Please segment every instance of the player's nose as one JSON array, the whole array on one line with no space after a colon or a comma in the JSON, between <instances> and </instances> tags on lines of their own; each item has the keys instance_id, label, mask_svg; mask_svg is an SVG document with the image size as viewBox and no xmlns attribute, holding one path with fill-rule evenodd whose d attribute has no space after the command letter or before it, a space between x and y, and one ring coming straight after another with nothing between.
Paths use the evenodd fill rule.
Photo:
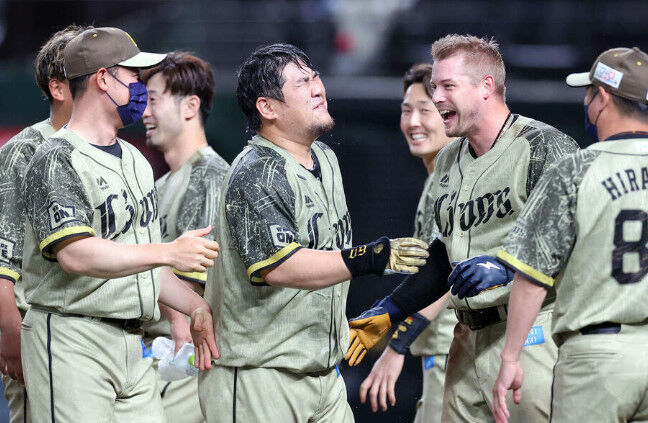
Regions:
<instances>
[{"instance_id":1,"label":"player's nose","mask_svg":"<svg viewBox=\"0 0 648 423\"><path fill-rule=\"evenodd\" d=\"M151 116L150 107L150 102L147 102L147 105L143 113L142 118L144 119Z\"/></svg>"}]
</instances>

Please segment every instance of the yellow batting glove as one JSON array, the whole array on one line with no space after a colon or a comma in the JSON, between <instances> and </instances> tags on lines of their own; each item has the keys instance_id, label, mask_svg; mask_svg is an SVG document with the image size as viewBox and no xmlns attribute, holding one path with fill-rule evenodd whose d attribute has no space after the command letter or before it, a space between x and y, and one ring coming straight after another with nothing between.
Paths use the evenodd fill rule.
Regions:
<instances>
[{"instance_id":1,"label":"yellow batting glove","mask_svg":"<svg viewBox=\"0 0 648 423\"><path fill-rule=\"evenodd\" d=\"M350 333L350 346L345 358L350 366L354 366L361 362L365 355L368 349L372 348L389 330L391 326L391 321L387 310L382 307L378 306L364 312L359 317L349 321Z\"/></svg>"},{"instance_id":2,"label":"yellow batting glove","mask_svg":"<svg viewBox=\"0 0 648 423\"><path fill-rule=\"evenodd\" d=\"M407 237L405 238L396 238L390 240L390 257L384 273L386 275L397 273L412 274L418 272L420 266L423 266L429 256L428 248L428 244L416 238Z\"/></svg>"}]
</instances>

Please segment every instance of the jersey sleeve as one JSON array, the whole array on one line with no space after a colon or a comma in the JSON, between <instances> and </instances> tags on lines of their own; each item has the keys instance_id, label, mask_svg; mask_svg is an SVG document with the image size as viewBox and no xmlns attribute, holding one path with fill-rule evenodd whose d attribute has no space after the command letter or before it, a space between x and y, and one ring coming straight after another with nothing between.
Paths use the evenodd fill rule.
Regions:
<instances>
[{"instance_id":1,"label":"jersey sleeve","mask_svg":"<svg viewBox=\"0 0 648 423\"><path fill-rule=\"evenodd\" d=\"M527 182L527 196L531 196L530 195L543 173L559 160L567 155L578 151L578 145L572 138L560 131L550 126L544 125L542 128L536 128L527 135L530 146L530 157Z\"/></svg>"},{"instance_id":2,"label":"jersey sleeve","mask_svg":"<svg viewBox=\"0 0 648 423\"><path fill-rule=\"evenodd\" d=\"M589 164L597 156L588 151L567 156L550 169L541 177L506 240L502 249L497 253L497 258L506 265L523 274L532 281L548 289L554 285L554 277L562 270L570 256L576 239L577 229L575 218L578 188Z\"/></svg>"},{"instance_id":3,"label":"jersey sleeve","mask_svg":"<svg viewBox=\"0 0 648 423\"><path fill-rule=\"evenodd\" d=\"M56 139L51 139L45 144L39 148L28 168L24 181L25 202L27 215L33 226L34 231L39 243L39 247L44 258L51 261L57 261L53 251L54 246L61 241L76 237L91 236L95 235L92 225L94 211L88 198L81 180L72 165L71 154L72 147L64 140ZM52 147L54 143L59 144Z\"/></svg>"},{"instance_id":4,"label":"jersey sleeve","mask_svg":"<svg viewBox=\"0 0 648 423\"><path fill-rule=\"evenodd\" d=\"M217 209L220 202L220 193L225 173L206 165L199 164L193 167L187 188L178 212L177 223L177 233L181 234L187 231L212 226L212 231L204 237L213 240L217 229L218 220ZM173 269L174 273L180 278L192 282L205 284L207 277L207 272L183 272Z\"/></svg>"},{"instance_id":5,"label":"jersey sleeve","mask_svg":"<svg viewBox=\"0 0 648 423\"><path fill-rule=\"evenodd\" d=\"M16 283L21 276L24 236L25 212L25 206L21 190L21 186L27 166L33 154L35 147L25 142L13 142L0 149L0 169L4 169L0 173L0 277L10 280Z\"/></svg>"},{"instance_id":6,"label":"jersey sleeve","mask_svg":"<svg viewBox=\"0 0 648 423\"><path fill-rule=\"evenodd\" d=\"M297 241L298 230L295 220L295 195L283 170L271 159L258 161L235 171L230 179L225 198L225 211L231 237L237 250L247 269L248 276L253 284L265 284L260 271L279 265L302 247Z\"/></svg>"}]
</instances>

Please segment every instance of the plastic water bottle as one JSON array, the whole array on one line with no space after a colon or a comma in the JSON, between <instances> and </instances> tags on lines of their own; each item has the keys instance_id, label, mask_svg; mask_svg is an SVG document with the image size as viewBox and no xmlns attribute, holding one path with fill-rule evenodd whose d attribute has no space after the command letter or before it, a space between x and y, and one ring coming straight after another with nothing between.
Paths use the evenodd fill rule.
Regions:
<instances>
[{"instance_id":1,"label":"plastic water bottle","mask_svg":"<svg viewBox=\"0 0 648 423\"><path fill-rule=\"evenodd\" d=\"M154 358L159 360L158 365L158 371L162 379L166 381L173 381L182 379L188 377L196 376L200 371L194 366L194 345L189 343L184 344L177 354L174 354L175 344L173 340L163 337L156 337L152 344L152 354Z\"/></svg>"}]
</instances>

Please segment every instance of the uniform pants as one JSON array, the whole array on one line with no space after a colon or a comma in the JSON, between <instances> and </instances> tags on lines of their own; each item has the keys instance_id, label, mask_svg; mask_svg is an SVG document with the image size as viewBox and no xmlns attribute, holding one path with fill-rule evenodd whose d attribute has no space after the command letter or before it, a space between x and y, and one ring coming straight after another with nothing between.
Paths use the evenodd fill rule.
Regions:
<instances>
[{"instance_id":1,"label":"uniform pants","mask_svg":"<svg viewBox=\"0 0 648 423\"><path fill-rule=\"evenodd\" d=\"M414 423L441 423L445 376L446 370L447 355L443 354L442 355L428 356L422 357L423 385L423 390L422 395L417 404L417 408Z\"/></svg>"},{"instance_id":2,"label":"uniform pants","mask_svg":"<svg viewBox=\"0 0 648 423\"><path fill-rule=\"evenodd\" d=\"M598 334L582 335L578 332L564 341L560 347L558 361L555 368L552 402L552 422L558 423L571 422L583 423L616 422L648 422L648 326L623 325L619 334Z\"/></svg>"},{"instance_id":3,"label":"uniform pants","mask_svg":"<svg viewBox=\"0 0 648 423\"><path fill-rule=\"evenodd\" d=\"M335 368L318 373L299 374L273 368L242 368L215 366L211 369L203 372L199 375L199 391L201 408L208 423L354 423L354 417L348 404L345 383Z\"/></svg>"},{"instance_id":4,"label":"uniform pants","mask_svg":"<svg viewBox=\"0 0 648 423\"><path fill-rule=\"evenodd\" d=\"M5 375L2 375L2 382L4 386L4 393L8 402L9 412L9 423L26 423L31 422L30 416L27 412L28 405L28 401L26 393L25 386Z\"/></svg>"},{"instance_id":5,"label":"uniform pants","mask_svg":"<svg viewBox=\"0 0 648 423\"><path fill-rule=\"evenodd\" d=\"M36 423L52 422L61 423L91 422L96 423L110 422L121 423L159 423L165 421L161 402L156 385L156 378L150 358L142 358L141 334L130 333L116 326L88 317L75 317L45 312L31 308L24 317L21 335L21 352L32 421Z\"/></svg>"},{"instance_id":6,"label":"uniform pants","mask_svg":"<svg viewBox=\"0 0 648 423\"><path fill-rule=\"evenodd\" d=\"M162 401L167 422L172 423L202 423L205 421L201 411L198 394L198 377L189 377L176 381L169 382L162 380L156 371L158 379L158 387Z\"/></svg>"},{"instance_id":7,"label":"uniform pants","mask_svg":"<svg viewBox=\"0 0 648 423\"><path fill-rule=\"evenodd\" d=\"M443 408L443 422L492 422L492 389L498 376L501 359L499 355L503 348L505 339L506 325L505 321L474 331L459 322L455 328L454 337L449 354ZM557 348L551 337L552 308L541 310L522 350L520 361L525 373L524 383L522 389L522 402L518 405L514 404L510 392L507 397L507 406L511 414L509 423L523 423L546 422L549 418L551 397L552 373L557 357Z\"/></svg>"}]
</instances>

